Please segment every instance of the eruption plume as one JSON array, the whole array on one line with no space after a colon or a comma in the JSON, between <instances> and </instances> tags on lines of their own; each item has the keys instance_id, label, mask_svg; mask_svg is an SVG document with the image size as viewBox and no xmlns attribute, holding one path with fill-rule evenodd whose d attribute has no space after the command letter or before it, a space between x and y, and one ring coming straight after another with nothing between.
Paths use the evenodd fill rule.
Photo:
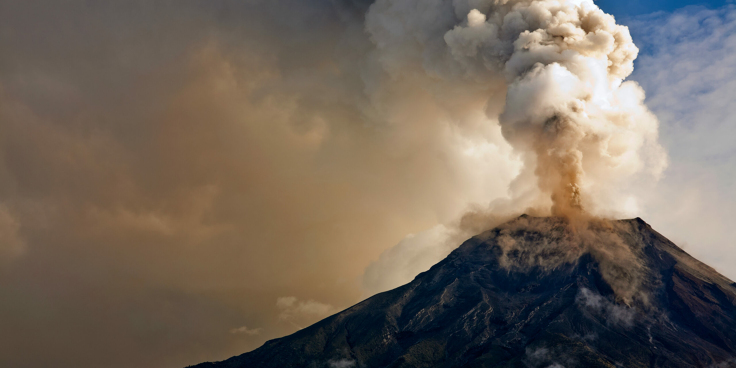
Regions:
<instances>
[{"instance_id":1,"label":"eruption plume","mask_svg":"<svg viewBox=\"0 0 736 368\"><path fill-rule=\"evenodd\" d=\"M388 74L396 78L417 74L430 81L430 85L450 95L461 95L470 100L480 100L488 124L495 126L521 162L519 173L510 183L508 197L493 200L488 207L471 211L435 241L436 245L413 245L437 231L430 231L404 240L368 268L364 277L366 290L379 291L411 280L391 270L404 263L403 272L414 274L427 268L414 265L430 265L441 259L428 256L412 258L412 249L438 248L440 256L446 255L454 245L482 230L498 225L505 216L524 212L538 216L566 216L577 243L611 269L605 276L623 300L630 300L638 288L637 257L615 239L589 239L591 218L601 217L634 216L638 211L637 199L626 192L633 185L639 185L644 177L656 181L667 164L666 155L658 142L658 120L644 104L645 93L635 81L624 81L632 72L638 52L627 27L616 24L614 17L605 13L590 0L377 0L366 15L366 29L375 45L374 58ZM564 246L565 259L576 259L581 253L577 246Z\"/></svg>"},{"instance_id":2,"label":"eruption plume","mask_svg":"<svg viewBox=\"0 0 736 368\"><path fill-rule=\"evenodd\" d=\"M524 171L536 177L537 194L524 202L554 215L568 215L585 210L592 213L609 213L623 202L619 196L627 178L645 168L656 177L666 165L665 154L657 142L658 121L644 105L644 92L635 82L623 80L633 72L633 62L638 53L627 28L616 24L613 16L606 14L590 0L454 0L377 0L367 15L367 29L377 47L377 57L388 72L396 75L418 61L430 78L462 84L486 98L486 115L500 124L504 138L523 159ZM522 172L519 178L530 177Z\"/></svg>"}]
</instances>

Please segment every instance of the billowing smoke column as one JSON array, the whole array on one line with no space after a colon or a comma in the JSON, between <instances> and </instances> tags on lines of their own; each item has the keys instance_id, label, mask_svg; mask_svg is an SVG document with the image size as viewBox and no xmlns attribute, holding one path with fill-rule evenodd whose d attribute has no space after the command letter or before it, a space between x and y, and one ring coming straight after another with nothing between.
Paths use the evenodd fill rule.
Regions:
<instances>
[{"instance_id":1,"label":"billowing smoke column","mask_svg":"<svg viewBox=\"0 0 736 368\"><path fill-rule=\"evenodd\" d=\"M504 137L524 160L524 170L536 175L539 192L531 203L556 215L569 215L583 209L601 212L620 199L611 195L625 179L647 167L657 176L666 165L666 157L657 141L658 122L643 104L644 92L635 82L623 80L633 71L633 62L638 52L626 27L616 24L614 18L601 10L590 0L378 0L367 13L366 28L377 48L376 57L390 75L404 72L417 63L430 78L464 84L468 89L486 95L488 118L499 121Z\"/></svg>"}]
</instances>

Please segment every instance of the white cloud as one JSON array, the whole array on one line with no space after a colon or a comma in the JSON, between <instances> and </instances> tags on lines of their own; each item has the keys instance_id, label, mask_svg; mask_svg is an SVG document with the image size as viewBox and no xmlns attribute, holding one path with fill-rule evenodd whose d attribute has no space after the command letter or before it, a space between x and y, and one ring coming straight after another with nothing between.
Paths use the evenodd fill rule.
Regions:
<instances>
[{"instance_id":1,"label":"white cloud","mask_svg":"<svg viewBox=\"0 0 736 368\"><path fill-rule=\"evenodd\" d=\"M531 348L527 347L523 362L525 366L531 368L539 367L552 368L565 368L565 366L559 363L553 361L561 358L564 360L570 360L565 355L565 354L555 350L556 351L551 351L542 345L541 347ZM545 362L551 361L552 359L552 364L546 365Z\"/></svg>"},{"instance_id":2,"label":"white cloud","mask_svg":"<svg viewBox=\"0 0 736 368\"><path fill-rule=\"evenodd\" d=\"M581 288L576 298L576 302L581 305L586 307L591 311L599 315L603 316L608 324L622 325L626 327L632 327L634 320L634 312L630 309L614 303L603 296L592 291L586 288Z\"/></svg>"},{"instance_id":3,"label":"white cloud","mask_svg":"<svg viewBox=\"0 0 736 368\"><path fill-rule=\"evenodd\" d=\"M736 36L736 7L729 5L719 9L689 8L672 13L659 13L634 19L630 25L636 41L645 52L640 57L633 77L647 90L647 104L661 120L661 141L670 155L670 166L656 190L649 188L639 188L641 192L650 191L642 216L656 229L698 258L716 268L731 278L736 278L736 273L731 266L736 262L736 230L732 225L736 217L736 150L733 143L736 136Z\"/></svg>"},{"instance_id":4,"label":"white cloud","mask_svg":"<svg viewBox=\"0 0 736 368\"><path fill-rule=\"evenodd\" d=\"M246 327L248 326L243 326L241 327L235 328L230 330L231 335L232 334L242 334L246 335L253 336L259 335L262 331L262 328L257 328L253 329Z\"/></svg>"},{"instance_id":5,"label":"white cloud","mask_svg":"<svg viewBox=\"0 0 736 368\"><path fill-rule=\"evenodd\" d=\"M279 319L290 323L299 327L304 327L320 320L339 311L338 309L331 305L312 300L299 300L297 297L290 296L286 297L281 297L277 298L276 306L279 311Z\"/></svg>"},{"instance_id":6,"label":"white cloud","mask_svg":"<svg viewBox=\"0 0 736 368\"><path fill-rule=\"evenodd\" d=\"M414 234L409 234L396 245L384 251L377 260L373 262L365 269L362 279L363 292L367 296L395 288L410 282L420 273L426 271L444 258L464 241L479 233L492 228L518 215L508 208L506 201L496 201L490 210L486 210L475 212L471 211L466 213L462 218L447 225L437 225L427 230Z\"/></svg>"},{"instance_id":7,"label":"white cloud","mask_svg":"<svg viewBox=\"0 0 736 368\"><path fill-rule=\"evenodd\" d=\"M338 360L330 360L328 363L330 368L349 368L353 367L357 364L354 360L346 359L340 359Z\"/></svg>"},{"instance_id":8,"label":"white cloud","mask_svg":"<svg viewBox=\"0 0 736 368\"><path fill-rule=\"evenodd\" d=\"M416 234L409 234L395 246L382 253L379 259L367 267L363 279L363 288L370 295L391 289L410 282L418 273L428 270L431 266L444 258L464 240L458 232L443 225L438 225L430 229Z\"/></svg>"}]
</instances>

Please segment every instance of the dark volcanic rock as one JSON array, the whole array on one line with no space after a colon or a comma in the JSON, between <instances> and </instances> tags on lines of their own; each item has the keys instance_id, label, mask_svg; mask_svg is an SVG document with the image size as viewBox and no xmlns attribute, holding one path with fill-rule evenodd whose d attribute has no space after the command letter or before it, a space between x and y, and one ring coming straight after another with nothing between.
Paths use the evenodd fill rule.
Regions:
<instances>
[{"instance_id":1,"label":"dark volcanic rock","mask_svg":"<svg viewBox=\"0 0 736 368\"><path fill-rule=\"evenodd\" d=\"M445 259L404 286L374 296L344 311L286 337L269 341L254 351L217 363L201 363L197 368L275 367L608 367L736 367L736 289L734 283L688 255L640 219L592 223L583 230L576 229L563 219L522 217L468 240Z\"/></svg>"}]
</instances>

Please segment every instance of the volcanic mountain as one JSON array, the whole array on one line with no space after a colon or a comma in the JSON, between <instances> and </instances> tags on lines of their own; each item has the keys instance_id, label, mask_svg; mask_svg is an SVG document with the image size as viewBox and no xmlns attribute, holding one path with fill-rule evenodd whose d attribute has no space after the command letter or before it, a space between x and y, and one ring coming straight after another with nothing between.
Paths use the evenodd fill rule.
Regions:
<instances>
[{"instance_id":1,"label":"volcanic mountain","mask_svg":"<svg viewBox=\"0 0 736 368\"><path fill-rule=\"evenodd\" d=\"M254 351L217 363L202 363L196 368L295 367L544 367L736 367L736 284L690 256L641 220L592 220L577 222L565 219L522 216L468 240L443 260L404 286L377 295L289 336L269 341Z\"/></svg>"}]
</instances>

